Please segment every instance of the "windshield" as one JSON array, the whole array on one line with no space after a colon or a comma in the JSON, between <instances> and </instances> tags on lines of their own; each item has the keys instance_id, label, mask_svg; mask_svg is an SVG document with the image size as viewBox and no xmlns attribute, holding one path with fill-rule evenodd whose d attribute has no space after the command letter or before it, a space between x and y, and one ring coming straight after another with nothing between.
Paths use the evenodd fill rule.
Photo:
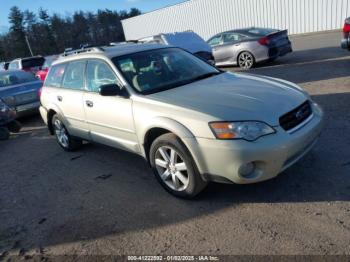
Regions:
<instances>
[{"instance_id":1,"label":"windshield","mask_svg":"<svg viewBox=\"0 0 350 262\"><path fill-rule=\"evenodd\" d=\"M140 52L113 58L112 60L129 84L138 92L144 94L149 94L158 92L173 88L221 73L217 69L191 54L178 48L166 48Z\"/></svg>"},{"instance_id":2,"label":"windshield","mask_svg":"<svg viewBox=\"0 0 350 262\"><path fill-rule=\"evenodd\" d=\"M20 84L28 82L36 81L38 80L33 74L23 71L3 71L5 72L0 72L0 88L9 86L14 85Z\"/></svg>"}]
</instances>

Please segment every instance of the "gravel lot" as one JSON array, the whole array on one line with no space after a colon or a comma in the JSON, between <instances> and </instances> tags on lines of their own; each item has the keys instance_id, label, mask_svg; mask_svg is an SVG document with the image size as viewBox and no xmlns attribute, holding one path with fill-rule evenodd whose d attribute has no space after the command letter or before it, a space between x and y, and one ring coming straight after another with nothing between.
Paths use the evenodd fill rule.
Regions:
<instances>
[{"instance_id":1,"label":"gravel lot","mask_svg":"<svg viewBox=\"0 0 350 262\"><path fill-rule=\"evenodd\" d=\"M340 32L331 32L323 34L293 37L295 52L271 64L260 66L248 72L282 78L298 83L304 87L325 110L327 121L322 137L314 150L298 163L273 180L253 185L231 185L211 184L198 199L191 201L177 199L166 193L157 182L145 162L138 156L99 145L88 144L76 153L64 153L46 130L39 116L23 119L24 130L7 141L0 143L0 255L0 259L17 253L22 256L35 254L50 255L67 254L71 255L166 254L176 255L229 254L350 254L350 57L350 53L339 48Z\"/></svg>"}]
</instances>

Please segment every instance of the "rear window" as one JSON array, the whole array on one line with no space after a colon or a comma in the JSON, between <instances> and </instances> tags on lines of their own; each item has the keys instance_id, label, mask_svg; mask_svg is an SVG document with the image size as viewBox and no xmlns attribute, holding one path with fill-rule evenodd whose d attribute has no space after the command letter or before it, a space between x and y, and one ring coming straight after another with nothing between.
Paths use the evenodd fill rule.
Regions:
<instances>
[{"instance_id":1,"label":"rear window","mask_svg":"<svg viewBox=\"0 0 350 262\"><path fill-rule=\"evenodd\" d=\"M22 62L22 68L28 68L37 67L41 67L43 64L45 60L44 58L40 57L41 58L37 58L23 59Z\"/></svg>"},{"instance_id":2,"label":"rear window","mask_svg":"<svg viewBox=\"0 0 350 262\"><path fill-rule=\"evenodd\" d=\"M59 65L52 66L46 78L44 86L56 87L61 87L62 80L66 69L67 64L57 64Z\"/></svg>"},{"instance_id":3,"label":"rear window","mask_svg":"<svg viewBox=\"0 0 350 262\"><path fill-rule=\"evenodd\" d=\"M39 80L32 74L27 72L21 71L6 71L0 73L0 88L9 86L21 84Z\"/></svg>"},{"instance_id":4,"label":"rear window","mask_svg":"<svg viewBox=\"0 0 350 262\"><path fill-rule=\"evenodd\" d=\"M247 33L258 36L265 36L272 33L279 31L275 29L261 28L252 28L245 31L247 32Z\"/></svg>"}]
</instances>

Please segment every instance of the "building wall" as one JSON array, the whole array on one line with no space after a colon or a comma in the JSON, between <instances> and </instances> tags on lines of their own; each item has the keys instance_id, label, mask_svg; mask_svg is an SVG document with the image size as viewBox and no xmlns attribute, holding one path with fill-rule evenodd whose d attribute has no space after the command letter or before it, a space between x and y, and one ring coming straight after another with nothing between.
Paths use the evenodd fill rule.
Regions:
<instances>
[{"instance_id":1,"label":"building wall","mask_svg":"<svg viewBox=\"0 0 350 262\"><path fill-rule=\"evenodd\" d=\"M190 0L183 3L161 9L128 19L122 21L125 34L127 40L133 40L165 32L172 32L189 30L193 30L206 40L217 33L237 28L253 26L277 28L280 29L288 29L290 34L296 34L338 29L342 27L345 18L350 16L350 0Z\"/></svg>"}]
</instances>

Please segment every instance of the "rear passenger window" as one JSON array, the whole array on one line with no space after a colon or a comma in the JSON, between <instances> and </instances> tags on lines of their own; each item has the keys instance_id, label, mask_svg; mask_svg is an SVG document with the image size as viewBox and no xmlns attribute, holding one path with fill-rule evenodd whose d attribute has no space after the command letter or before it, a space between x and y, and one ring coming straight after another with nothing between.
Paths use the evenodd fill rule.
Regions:
<instances>
[{"instance_id":1,"label":"rear passenger window","mask_svg":"<svg viewBox=\"0 0 350 262\"><path fill-rule=\"evenodd\" d=\"M64 77L62 85L63 88L80 90L84 89L84 74L86 61L77 61L73 62L70 62L67 67Z\"/></svg>"},{"instance_id":2,"label":"rear passenger window","mask_svg":"<svg viewBox=\"0 0 350 262\"><path fill-rule=\"evenodd\" d=\"M110 84L117 84L118 82L117 77L109 66L109 65L102 61L96 60L89 60L87 66L86 74L87 86L88 90L94 92L99 92L99 87L103 85Z\"/></svg>"},{"instance_id":3,"label":"rear passenger window","mask_svg":"<svg viewBox=\"0 0 350 262\"><path fill-rule=\"evenodd\" d=\"M63 77L67 64L60 64L52 66L47 77L45 81L45 86L54 87L61 87L61 85Z\"/></svg>"}]
</instances>

